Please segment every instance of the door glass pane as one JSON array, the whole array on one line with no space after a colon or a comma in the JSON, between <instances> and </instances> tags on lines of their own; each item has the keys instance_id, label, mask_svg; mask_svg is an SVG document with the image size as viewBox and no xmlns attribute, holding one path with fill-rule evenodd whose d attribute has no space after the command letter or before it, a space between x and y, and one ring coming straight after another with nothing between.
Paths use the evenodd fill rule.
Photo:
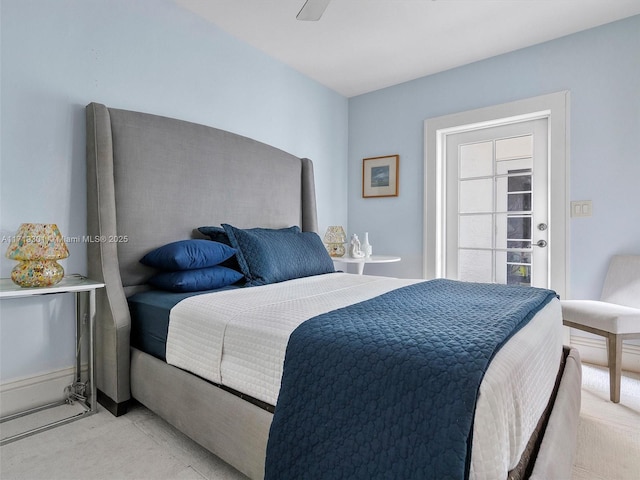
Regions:
<instances>
[{"instance_id":1,"label":"door glass pane","mask_svg":"<svg viewBox=\"0 0 640 480\"><path fill-rule=\"evenodd\" d=\"M521 251L511 251L507 253L507 262L516 263L522 263L531 264L531 252Z\"/></svg>"},{"instance_id":2,"label":"door glass pane","mask_svg":"<svg viewBox=\"0 0 640 480\"><path fill-rule=\"evenodd\" d=\"M516 212L531 211L531 193L518 193L514 194L510 193L507 198L508 202L507 211L512 212Z\"/></svg>"},{"instance_id":3,"label":"door glass pane","mask_svg":"<svg viewBox=\"0 0 640 480\"><path fill-rule=\"evenodd\" d=\"M515 265L507 263L506 267L507 271L507 284L512 285L521 285L530 286L531 282L531 265Z\"/></svg>"},{"instance_id":4,"label":"door glass pane","mask_svg":"<svg viewBox=\"0 0 640 480\"><path fill-rule=\"evenodd\" d=\"M459 213L488 213L492 212L494 207L493 202L493 178L488 179L466 180L459 182Z\"/></svg>"},{"instance_id":5,"label":"door glass pane","mask_svg":"<svg viewBox=\"0 0 640 480\"><path fill-rule=\"evenodd\" d=\"M516 241L531 240L531 216L518 216L514 215L507 218L507 241Z\"/></svg>"},{"instance_id":6,"label":"door glass pane","mask_svg":"<svg viewBox=\"0 0 640 480\"><path fill-rule=\"evenodd\" d=\"M493 240L492 215L461 215L459 218L459 240L458 244L460 248L492 248Z\"/></svg>"},{"instance_id":7,"label":"door glass pane","mask_svg":"<svg viewBox=\"0 0 640 480\"><path fill-rule=\"evenodd\" d=\"M529 157L533 155L533 135L526 135L524 136L502 139L496 141L496 160L500 160L512 158Z\"/></svg>"},{"instance_id":8,"label":"door glass pane","mask_svg":"<svg viewBox=\"0 0 640 480\"><path fill-rule=\"evenodd\" d=\"M459 280L474 282L492 282L492 252L487 250L475 250L459 249L458 254L459 276Z\"/></svg>"},{"instance_id":9,"label":"door glass pane","mask_svg":"<svg viewBox=\"0 0 640 480\"><path fill-rule=\"evenodd\" d=\"M460 146L459 153L459 178L481 177L493 175L493 143L492 141L478 143L465 145Z\"/></svg>"},{"instance_id":10,"label":"door glass pane","mask_svg":"<svg viewBox=\"0 0 640 480\"><path fill-rule=\"evenodd\" d=\"M529 174L517 175L510 175L508 178L508 192L531 192L531 177L530 172ZM514 171L511 169L510 173Z\"/></svg>"}]
</instances>

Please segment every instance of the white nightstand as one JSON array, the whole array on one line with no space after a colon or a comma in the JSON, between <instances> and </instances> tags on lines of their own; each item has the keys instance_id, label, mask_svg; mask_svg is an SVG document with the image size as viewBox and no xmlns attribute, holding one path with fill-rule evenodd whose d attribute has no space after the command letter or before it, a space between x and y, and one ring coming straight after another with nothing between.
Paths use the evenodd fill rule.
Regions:
<instances>
[{"instance_id":1,"label":"white nightstand","mask_svg":"<svg viewBox=\"0 0 640 480\"><path fill-rule=\"evenodd\" d=\"M103 288L105 284L91 280L79 275L67 275L53 287L24 288L15 284L9 279L0 279L0 300L17 299L41 295L75 293L76 310L76 360L74 382L66 388L62 395L66 396L59 401L13 414L0 418L0 423L5 422L50 408L77 402L83 407L81 412L11 436L0 439L0 445L2 445L80 418L95 413L97 405L97 391L94 376L94 366L95 322L96 312L95 293L98 288ZM89 345L87 382L82 382L81 369L82 328L88 318ZM88 305L88 312L83 311L82 304ZM81 294L87 297L88 302L82 302Z\"/></svg>"},{"instance_id":2,"label":"white nightstand","mask_svg":"<svg viewBox=\"0 0 640 480\"><path fill-rule=\"evenodd\" d=\"M357 268L357 274L362 275L364 271L364 267L366 264L385 263L399 262L402 258L397 256L377 255L371 255L370 257L360 258L354 258L350 257L346 256L340 257L332 257L334 264L338 263L351 264L356 264Z\"/></svg>"}]
</instances>

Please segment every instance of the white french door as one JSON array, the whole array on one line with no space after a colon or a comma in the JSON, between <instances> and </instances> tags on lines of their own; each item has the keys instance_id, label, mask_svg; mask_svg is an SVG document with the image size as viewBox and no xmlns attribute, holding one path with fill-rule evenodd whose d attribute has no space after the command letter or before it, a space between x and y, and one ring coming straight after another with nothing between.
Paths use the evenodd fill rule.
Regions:
<instances>
[{"instance_id":1,"label":"white french door","mask_svg":"<svg viewBox=\"0 0 640 480\"><path fill-rule=\"evenodd\" d=\"M528 274L532 285L539 285L546 265L548 286L564 298L568 298L568 241L569 185L568 180L569 152L568 121L570 92L563 91L506 103L425 119L424 278L458 277L458 269L462 268L462 278L484 278L499 281L526 283ZM490 142L494 162L469 160L467 155L489 147L483 142ZM465 156L463 169L459 168L457 158L454 165L459 171L449 172L451 152ZM524 144L532 145L533 156L529 167L522 151ZM528 207L527 172L521 170L531 169L531 208ZM542 160L539 165L537 153L547 152L546 174ZM539 120L543 134L536 134L537 125L525 125ZM455 148L447 139L460 134L465 137L458 137ZM511 131L524 126L531 131ZM546 148L537 142L546 140L548 144ZM547 260L539 260L538 255L547 255ZM531 220L517 220L530 215ZM547 194L543 189L546 176ZM486 230L492 233L480 236ZM460 192L459 185L466 183Z\"/></svg>"},{"instance_id":2,"label":"white french door","mask_svg":"<svg viewBox=\"0 0 640 480\"><path fill-rule=\"evenodd\" d=\"M548 227L549 221L548 118L539 118L449 134L446 138L445 165L445 243L443 247L445 277L469 281L549 287L549 247Z\"/></svg>"}]
</instances>

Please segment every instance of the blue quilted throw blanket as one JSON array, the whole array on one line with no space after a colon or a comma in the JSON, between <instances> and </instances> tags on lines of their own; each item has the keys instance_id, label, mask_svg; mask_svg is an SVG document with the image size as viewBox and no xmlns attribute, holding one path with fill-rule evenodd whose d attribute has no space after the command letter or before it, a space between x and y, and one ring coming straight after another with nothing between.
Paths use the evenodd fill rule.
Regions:
<instances>
[{"instance_id":1,"label":"blue quilted throw blanket","mask_svg":"<svg viewBox=\"0 0 640 480\"><path fill-rule=\"evenodd\" d=\"M440 279L404 287L372 299L318 316L303 323L292 333L287 347L281 388L268 441L265 476L266 480L355 479L465 479L468 474L476 398L482 378L492 358L503 344L556 295L553 291L527 287L465 283Z\"/></svg>"}]
</instances>

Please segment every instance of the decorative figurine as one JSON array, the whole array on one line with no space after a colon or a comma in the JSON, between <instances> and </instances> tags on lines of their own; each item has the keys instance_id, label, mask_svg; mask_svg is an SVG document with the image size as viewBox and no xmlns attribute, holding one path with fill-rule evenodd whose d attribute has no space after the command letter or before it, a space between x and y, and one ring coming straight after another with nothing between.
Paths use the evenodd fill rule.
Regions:
<instances>
[{"instance_id":1,"label":"decorative figurine","mask_svg":"<svg viewBox=\"0 0 640 480\"><path fill-rule=\"evenodd\" d=\"M362 250L360 241L356 234L352 234L351 240L349 246L349 255L353 258L364 258L365 254Z\"/></svg>"}]
</instances>

